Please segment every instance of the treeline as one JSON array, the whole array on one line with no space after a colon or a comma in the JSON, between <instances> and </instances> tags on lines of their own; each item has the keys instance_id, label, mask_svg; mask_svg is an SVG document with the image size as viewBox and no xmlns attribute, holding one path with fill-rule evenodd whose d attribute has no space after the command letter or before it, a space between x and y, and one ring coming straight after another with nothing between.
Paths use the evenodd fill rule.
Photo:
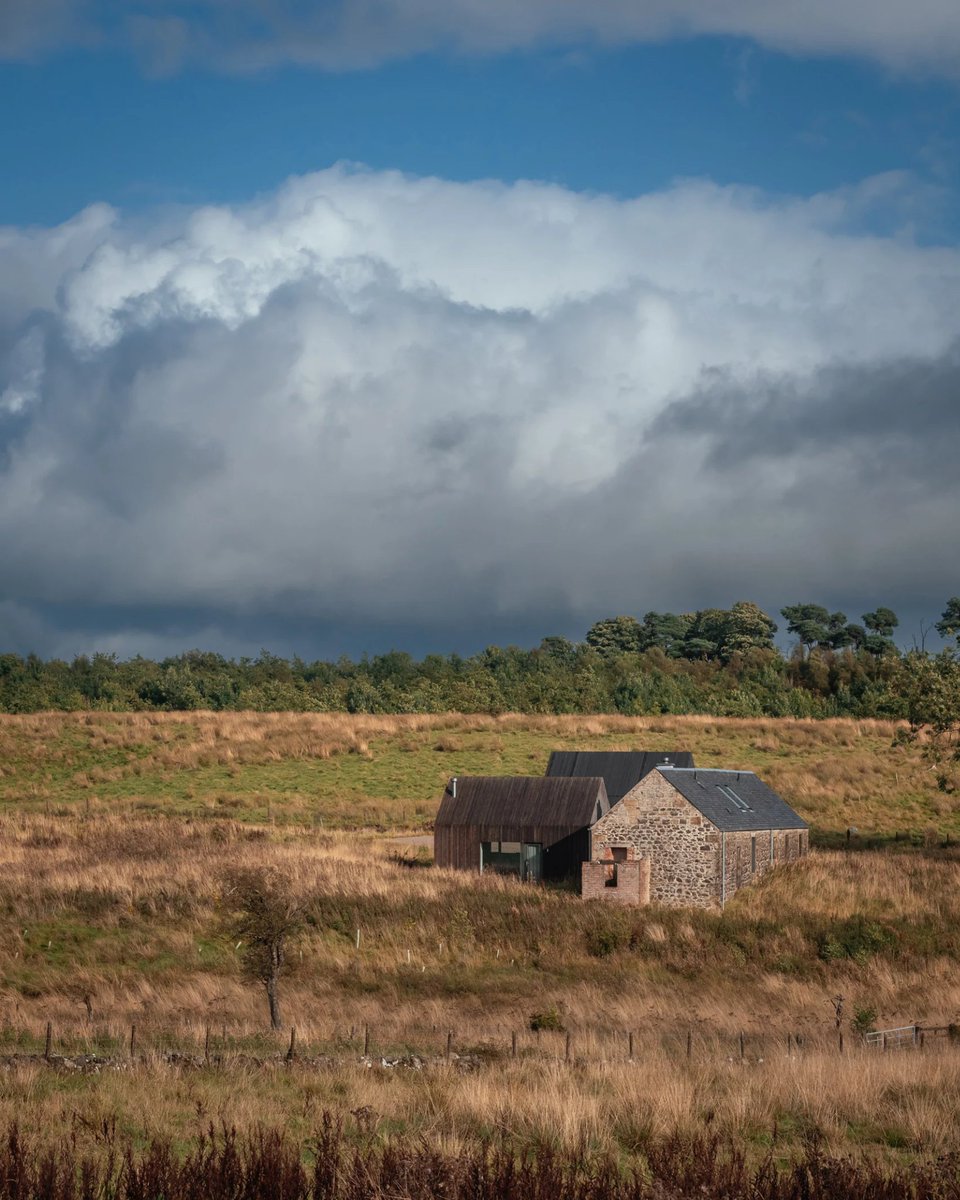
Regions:
<instances>
[{"instance_id":1,"label":"treeline","mask_svg":"<svg viewBox=\"0 0 960 1200\"><path fill-rule=\"evenodd\" d=\"M22 713L46 710L174 710L343 711L355 713L480 712L671 714L698 713L735 716L831 716L898 717L907 715L902 656L893 639L897 615L883 606L862 616L862 625L814 604L797 604L780 610L796 645L785 657L773 642L778 625L753 602L738 602L730 610L709 609L690 614L648 613L641 619L624 615L596 622L580 644L563 637L547 637L534 649L490 647L472 657L430 654L419 661L401 651L337 662L288 660L263 651L257 658L232 659L198 650L156 661L140 657L122 661L109 654L45 661L36 656L0 655L0 712ZM935 629L946 639L960 631L960 597L950 599Z\"/></svg>"}]
</instances>

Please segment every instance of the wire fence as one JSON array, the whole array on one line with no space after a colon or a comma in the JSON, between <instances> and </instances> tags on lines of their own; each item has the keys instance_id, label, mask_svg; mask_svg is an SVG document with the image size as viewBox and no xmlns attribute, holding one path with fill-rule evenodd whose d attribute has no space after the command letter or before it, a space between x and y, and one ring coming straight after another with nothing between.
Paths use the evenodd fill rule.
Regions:
<instances>
[{"instance_id":1,"label":"wire fence","mask_svg":"<svg viewBox=\"0 0 960 1200\"><path fill-rule=\"evenodd\" d=\"M812 1055L835 1056L910 1051L918 1053L960 1049L960 1029L953 1025L909 1025L857 1034L840 1028L829 1031L706 1032L700 1027L663 1033L644 1026L634 1030L578 1027L529 1028L501 1025L462 1032L437 1026L395 1028L386 1023L346 1024L325 1028L293 1025L282 1031L259 1031L206 1024L175 1029L144 1025L58 1028L50 1021L44 1026L0 1028L0 1062L31 1061L56 1065L97 1066L163 1062L192 1067L301 1062L332 1067L351 1063L424 1066L451 1063L473 1067L519 1059L561 1062L572 1065L629 1063L657 1057L682 1062L722 1062L752 1065Z\"/></svg>"}]
</instances>

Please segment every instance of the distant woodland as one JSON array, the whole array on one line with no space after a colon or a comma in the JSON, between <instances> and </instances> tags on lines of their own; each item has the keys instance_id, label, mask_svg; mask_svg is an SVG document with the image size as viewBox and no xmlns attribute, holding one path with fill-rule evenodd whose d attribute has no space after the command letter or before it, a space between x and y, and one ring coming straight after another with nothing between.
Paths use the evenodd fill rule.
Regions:
<instances>
[{"instance_id":1,"label":"distant woodland","mask_svg":"<svg viewBox=\"0 0 960 1200\"><path fill-rule=\"evenodd\" d=\"M910 715L909 693L923 677L956 669L955 641L960 628L960 598L953 597L934 628L953 647L932 658L921 646L904 653L896 645L897 615L885 606L863 615L859 624L815 604L797 604L780 610L794 648L785 656L774 643L777 623L751 601L689 614L648 612L642 619L622 615L596 622L580 643L549 635L534 649L492 646L471 657L431 654L418 661L400 650L355 660L305 662L261 652L258 657L234 660L197 649L158 661L138 657L124 661L108 654L45 661L36 656L0 655L0 712L21 713L48 710L173 710L342 711L356 713L478 712L670 714L703 713L721 716L898 717Z\"/></svg>"}]
</instances>

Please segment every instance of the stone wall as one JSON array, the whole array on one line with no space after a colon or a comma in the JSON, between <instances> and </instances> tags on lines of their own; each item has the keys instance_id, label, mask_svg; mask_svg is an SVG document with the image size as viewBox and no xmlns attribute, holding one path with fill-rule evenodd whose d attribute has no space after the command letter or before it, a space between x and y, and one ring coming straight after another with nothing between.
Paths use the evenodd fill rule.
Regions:
<instances>
[{"instance_id":1,"label":"stone wall","mask_svg":"<svg viewBox=\"0 0 960 1200\"><path fill-rule=\"evenodd\" d=\"M585 899L596 899L610 903L626 905L642 905L650 902L650 864L648 859L635 859L614 863L607 861L582 863L581 895ZM616 886L608 886L608 878L611 871L615 872Z\"/></svg>"},{"instance_id":2,"label":"stone wall","mask_svg":"<svg viewBox=\"0 0 960 1200\"><path fill-rule=\"evenodd\" d=\"M768 830L745 832L728 832L725 837L725 886L721 899L728 900L741 887L749 884L773 867L805 856L809 848L809 830Z\"/></svg>"},{"instance_id":3,"label":"stone wall","mask_svg":"<svg viewBox=\"0 0 960 1200\"><path fill-rule=\"evenodd\" d=\"M650 859L650 899L664 904L706 906L717 901L719 893L719 832L657 772L653 771L593 826L591 856L594 862L602 858L609 847L633 847L638 856Z\"/></svg>"},{"instance_id":4,"label":"stone wall","mask_svg":"<svg viewBox=\"0 0 960 1200\"><path fill-rule=\"evenodd\" d=\"M628 847L628 857L644 857L650 859L650 900L672 906L709 906L721 904L772 867L804 856L810 847L808 830L768 830L745 832L729 832L723 835L659 773L654 770L592 827L591 857L602 869L601 859L609 858L614 847Z\"/></svg>"}]
</instances>

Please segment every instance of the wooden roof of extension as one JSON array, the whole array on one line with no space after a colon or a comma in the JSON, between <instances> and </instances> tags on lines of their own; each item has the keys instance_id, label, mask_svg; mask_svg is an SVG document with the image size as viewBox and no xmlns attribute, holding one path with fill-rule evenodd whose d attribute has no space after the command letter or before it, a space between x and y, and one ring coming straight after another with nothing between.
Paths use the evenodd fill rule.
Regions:
<instances>
[{"instance_id":1,"label":"wooden roof of extension","mask_svg":"<svg viewBox=\"0 0 960 1200\"><path fill-rule=\"evenodd\" d=\"M751 771L696 769L679 769L667 767L661 769L661 774L704 816L718 829L724 831L740 831L806 829L808 825L780 796Z\"/></svg>"},{"instance_id":2,"label":"wooden roof of extension","mask_svg":"<svg viewBox=\"0 0 960 1200\"><path fill-rule=\"evenodd\" d=\"M610 808L603 778L554 778L517 776L499 777L460 776L456 780L456 795L453 794L452 781L447 785L434 826L538 826L578 830L591 825Z\"/></svg>"},{"instance_id":3,"label":"wooden roof of extension","mask_svg":"<svg viewBox=\"0 0 960 1200\"><path fill-rule=\"evenodd\" d=\"M559 750L551 753L546 772L547 777L603 777L611 805L619 800L656 767L668 763L678 767L694 767L693 756L689 751L567 751Z\"/></svg>"}]
</instances>

